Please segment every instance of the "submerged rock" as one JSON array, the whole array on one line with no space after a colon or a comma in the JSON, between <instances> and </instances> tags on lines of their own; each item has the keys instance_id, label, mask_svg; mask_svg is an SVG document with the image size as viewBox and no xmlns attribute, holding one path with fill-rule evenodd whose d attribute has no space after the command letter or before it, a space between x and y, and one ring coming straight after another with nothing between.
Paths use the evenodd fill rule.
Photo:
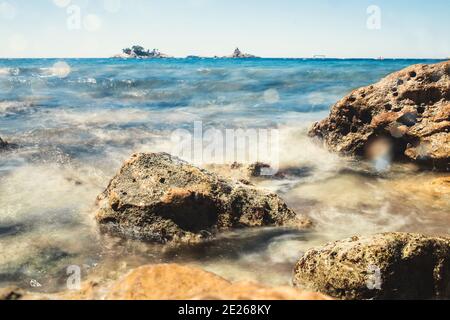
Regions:
<instances>
[{"instance_id":1,"label":"submerged rock","mask_svg":"<svg viewBox=\"0 0 450 320\"><path fill-rule=\"evenodd\" d=\"M355 90L332 107L330 117L314 125L310 132L310 136L320 137L331 150L344 154L371 157L372 145L381 138L389 142L391 155L395 159L401 160L405 159L418 164L445 171L450 170L450 61L432 65L415 65L390 75L373 85Z\"/></svg>"},{"instance_id":2,"label":"submerged rock","mask_svg":"<svg viewBox=\"0 0 450 320\"><path fill-rule=\"evenodd\" d=\"M385 186L394 192L396 197L401 201L403 199L412 203L430 204L436 209L441 208L442 215L443 219L448 218L448 208L450 208L450 175L436 178L425 176L427 175L413 175L409 177L403 177L393 180L386 180Z\"/></svg>"},{"instance_id":3,"label":"submerged rock","mask_svg":"<svg viewBox=\"0 0 450 320\"><path fill-rule=\"evenodd\" d=\"M450 299L450 238L436 237L427 237L422 235L402 233L386 233L365 237L355 237L329 244L322 248L309 250L296 265L293 282L295 286L322 292L336 298L351 299Z\"/></svg>"},{"instance_id":4,"label":"submerged rock","mask_svg":"<svg viewBox=\"0 0 450 320\"><path fill-rule=\"evenodd\" d=\"M450 176L444 176L446 177L442 177L434 179L431 183L431 187L432 187L434 192L439 195L445 195L448 197L450 197Z\"/></svg>"},{"instance_id":5,"label":"submerged rock","mask_svg":"<svg viewBox=\"0 0 450 320\"><path fill-rule=\"evenodd\" d=\"M245 184L222 178L215 174L198 168L165 153L136 154L122 166L120 171L111 181L108 187L98 198L98 210L95 217L104 230L118 232L124 235L160 243L175 242L195 242L211 237L215 232L235 228L273 226L284 226L296 228L305 228L311 224L309 219L294 212L276 194L263 192Z\"/></svg>"},{"instance_id":6,"label":"submerged rock","mask_svg":"<svg viewBox=\"0 0 450 320\"><path fill-rule=\"evenodd\" d=\"M232 283L212 273L194 267L182 266L174 264L146 266L134 270L113 285L106 298L108 300L329 300L330 298L318 293L303 292L294 288L286 287L278 287L273 288L251 283Z\"/></svg>"}]
</instances>

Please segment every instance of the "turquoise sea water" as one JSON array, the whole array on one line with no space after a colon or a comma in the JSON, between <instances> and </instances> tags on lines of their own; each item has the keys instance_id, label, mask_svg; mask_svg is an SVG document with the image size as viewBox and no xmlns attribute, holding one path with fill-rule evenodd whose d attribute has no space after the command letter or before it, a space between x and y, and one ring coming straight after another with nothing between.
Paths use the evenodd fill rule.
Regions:
<instances>
[{"instance_id":1,"label":"turquoise sea water","mask_svg":"<svg viewBox=\"0 0 450 320\"><path fill-rule=\"evenodd\" d=\"M66 267L70 265L81 265L85 276L99 274L114 277L111 273L119 273L139 264L172 261L198 264L233 280L249 279L268 283L283 284L289 283L292 266L305 249L336 239L360 233L366 234L384 231L419 231L429 233L449 233L450 226L443 213L449 210L449 202L430 202L402 193L401 182L412 177L425 179L431 174L410 172L409 168L398 166L382 177L371 171L370 165L340 158L327 152L310 141L306 135L307 128L315 121L325 117L331 105L355 88L373 83L392 72L413 64L436 62L431 60L351 60L261 59L240 60L214 59L123 60L103 59L38 59L4 60L0 61L0 136L19 147L0 155L0 285L10 283L27 287L32 279L42 283L41 291L64 288ZM257 186L278 192L295 209L312 217L317 226L310 232L294 232L283 230L256 230L231 233L211 243L196 247L169 251L153 245L100 236L93 220L92 210L95 199L124 161L135 151L171 151L170 133L177 129L191 130L195 121L220 129L233 128L278 128L282 133L281 166L296 168L299 174L276 181L258 181Z\"/></svg>"}]
</instances>

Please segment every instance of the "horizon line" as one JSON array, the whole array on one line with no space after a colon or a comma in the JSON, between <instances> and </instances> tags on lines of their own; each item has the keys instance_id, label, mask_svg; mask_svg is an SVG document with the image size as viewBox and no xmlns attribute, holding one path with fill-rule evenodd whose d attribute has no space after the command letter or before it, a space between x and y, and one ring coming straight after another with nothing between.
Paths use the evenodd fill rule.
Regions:
<instances>
[{"instance_id":1,"label":"horizon line","mask_svg":"<svg viewBox=\"0 0 450 320\"><path fill-rule=\"evenodd\" d=\"M382 57L384 56L376 57L326 57L304 57L300 56L296 57L288 57L274 56L260 57L238 58L219 56L205 56L187 55L185 56L173 56L161 58L128 58L109 56L101 56L71 57L70 56L62 57L41 56L33 57L0 57L0 60L14 60L37 59L103 59L126 60L159 60L182 59L199 59L232 60L249 60L272 59L297 59L320 60L376 60L380 61L387 60L450 60L450 57Z\"/></svg>"}]
</instances>

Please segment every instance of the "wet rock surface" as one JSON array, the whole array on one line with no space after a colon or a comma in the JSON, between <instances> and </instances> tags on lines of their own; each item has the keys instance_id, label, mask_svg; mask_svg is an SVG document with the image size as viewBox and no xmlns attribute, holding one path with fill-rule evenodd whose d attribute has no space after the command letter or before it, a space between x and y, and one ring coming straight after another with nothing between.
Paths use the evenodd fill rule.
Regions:
<instances>
[{"instance_id":1,"label":"wet rock surface","mask_svg":"<svg viewBox=\"0 0 450 320\"><path fill-rule=\"evenodd\" d=\"M271 226L283 226L295 228L305 228L311 224L309 219L292 211L281 198L275 194L262 191L245 184L222 178L215 174L198 168L165 153L156 153L146 154L134 154L123 166L120 171L111 181L108 187L98 198L98 209L96 218L103 230L117 232L123 235L160 243L178 242L195 243L213 236L216 232L237 228Z\"/></svg>"},{"instance_id":2,"label":"wet rock surface","mask_svg":"<svg viewBox=\"0 0 450 320\"><path fill-rule=\"evenodd\" d=\"M420 176L404 178L392 181L389 181L388 185L396 192L398 196L408 200L409 201L414 201L426 203L432 203L434 207L439 207L444 209L443 215L448 218L448 208L450 208L450 175L428 179Z\"/></svg>"},{"instance_id":3,"label":"wet rock surface","mask_svg":"<svg viewBox=\"0 0 450 320\"><path fill-rule=\"evenodd\" d=\"M305 289L322 292L336 298L345 299L450 299L450 238L436 237L428 237L416 234L400 233L386 233L372 236L356 237L328 244L322 248L309 250L299 261L296 266L293 281L295 286Z\"/></svg>"},{"instance_id":4,"label":"wet rock surface","mask_svg":"<svg viewBox=\"0 0 450 320\"><path fill-rule=\"evenodd\" d=\"M321 122L316 123L310 131L310 136L321 138L329 149L346 155L367 156L373 143L382 137L391 143L393 158L399 160L408 160L423 166L444 171L450 171L450 61L430 65L415 65L390 75L373 85L355 90L333 106L329 117Z\"/></svg>"}]
</instances>

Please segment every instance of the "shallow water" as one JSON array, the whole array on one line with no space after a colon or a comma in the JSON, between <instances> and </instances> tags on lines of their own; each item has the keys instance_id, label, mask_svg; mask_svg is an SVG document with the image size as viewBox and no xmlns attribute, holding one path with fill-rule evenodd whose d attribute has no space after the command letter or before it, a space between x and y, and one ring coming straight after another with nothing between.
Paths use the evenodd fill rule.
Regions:
<instances>
[{"instance_id":1,"label":"shallow water","mask_svg":"<svg viewBox=\"0 0 450 320\"><path fill-rule=\"evenodd\" d=\"M63 70L57 60L41 59L37 60L0 60L0 136L21 147L0 154L0 286L13 283L29 289L31 280L37 280L42 286L33 290L50 291L65 288L67 266L81 266L84 280L91 277L115 278L130 268L148 263L175 262L199 265L232 280L254 280L271 284L288 284L296 260L309 248L349 236L387 231L410 231L431 234L450 234L450 196L436 194L422 187L439 174L422 172L409 165L394 165L384 172L378 172L373 164L338 157L327 152L308 138L306 132L311 123L326 116L331 105L354 88L373 83L388 74L411 64L432 61L404 60L325 60L265 59L251 60L175 59L152 61L129 61L102 59L67 60ZM295 231L283 229L263 229L235 231L220 236L217 240L197 246L168 249L146 243L100 235L93 219L94 200L122 164L134 151L173 151L172 132L177 129L192 130L195 121L203 121L203 126L221 129L236 128L277 128L280 134L279 166L291 169L283 179L260 179L253 182L259 187L278 192L296 212L308 214L316 225L309 231Z\"/></svg>"}]
</instances>

